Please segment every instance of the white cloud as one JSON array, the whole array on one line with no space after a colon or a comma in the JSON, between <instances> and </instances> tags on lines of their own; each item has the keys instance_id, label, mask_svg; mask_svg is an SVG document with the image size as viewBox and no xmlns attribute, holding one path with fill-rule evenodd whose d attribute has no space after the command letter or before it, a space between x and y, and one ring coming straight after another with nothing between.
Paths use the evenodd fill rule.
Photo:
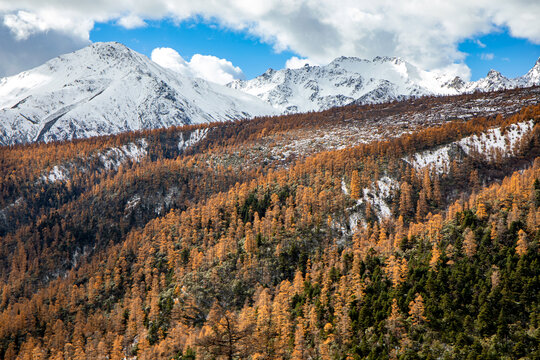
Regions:
<instances>
[{"instance_id":1,"label":"white cloud","mask_svg":"<svg viewBox=\"0 0 540 360\"><path fill-rule=\"evenodd\" d=\"M35 33L42 32L48 29L48 25L42 20L34 14L24 11L20 11L15 14L11 14L5 15L4 20L4 25L8 27L12 32L17 40L25 40L31 35Z\"/></svg>"},{"instance_id":2,"label":"white cloud","mask_svg":"<svg viewBox=\"0 0 540 360\"><path fill-rule=\"evenodd\" d=\"M462 63L466 55L459 51L458 44L465 39L474 39L483 34L506 28L513 36L527 39L540 45L540 2L536 0L453 0L419 0L413 1L373 0L295 0L291 1L275 0L254 1L242 0L189 1L169 0L122 0L118 1L102 0L0 0L0 14L5 14L4 21L17 38L24 38L30 34L52 30L69 33L86 40L95 21L115 21L126 27L143 25L143 19L158 19L167 18L178 22L198 16L215 21L226 28L245 31L273 45L277 51L289 49L318 63L326 63L340 55L370 58L379 55L400 56L426 69L443 68L454 63Z\"/></svg>"},{"instance_id":3,"label":"white cloud","mask_svg":"<svg viewBox=\"0 0 540 360\"><path fill-rule=\"evenodd\" d=\"M482 53L480 56L482 60L485 60L490 61L494 59L494 54L492 53Z\"/></svg>"},{"instance_id":4,"label":"white cloud","mask_svg":"<svg viewBox=\"0 0 540 360\"><path fill-rule=\"evenodd\" d=\"M486 44L482 43L479 39L475 39L477 40L473 40L475 41L473 42L481 48L486 48Z\"/></svg>"},{"instance_id":5,"label":"white cloud","mask_svg":"<svg viewBox=\"0 0 540 360\"><path fill-rule=\"evenodd\" d=\"M219 84L226 84L236 79L245 79L244 75L242 71L239 67L233 65L230 61L213 56L197 54L193 55L189 63L175 50L171 48L155 48L151 54L151 59L159 65L177 72L185 76L199 77Z\"/></svg>"},{"instance_id":6,"label":"white cloud","mask_svg":"<svg viewBox=\"0 0 540 360\"><path fill-rule=\"evenodd\" d=\"M196 76L221 84L225 84L237 79L244 79L245 77L242 71L239 67L233 65L230 61L213 56L196 54L191 59L189 66Z\"/></svg>"},{"instance_id":7,"label":"white cloud","mask_svg":"<svg viewBox=\"0 0 540 360\"><path fill-rule=\"evenodd\" d=\"M292 57L286 61L285 67L291 69L292 69L300 68L306 65L314 66L319 65L319 64L307 58L299 58L295 56Z\"/></svg>"},{"instance_id":8,"label":"white cloud","mask_svg":"<svg viewBox=\"0 0 540 360\"><path fill-rule=\"evenodd\" d=\"M165 68L167 68L180 73L189 77L191 74L188 63L183 59L177 51L171 48L157 48L152 51L151 55L151 59L159 65Z\"/></svg>"},{"instance_id":9,"label":"white cloud","mask_svg":"<svg viewBox=\"0 0 540 360\"><path fill-rule=\"evenodd\" d=\"M51 30L64 33L71 36L84 40L88 40L90 31L93 27L96 20L90 17L86 17L76 12L64 12L53 8L49 8L39 12L21 10L3 15L3 24L11 30L17 40L24 40L32 35L40 33L44 33ZM0 0L0 17L2 13L2 0Z\"/></svg>"},{"instance_id":10,"label":"white cloud","mask_svg":"<svg viewBox=\"0 0 540 360\"><path fill-rule=\"evenodd\" d=\"M138 16L133 14L129 14L129 15L122 17L118 20L118 24L123 27L127 29L132 29L137 28L144 27L147 25L143 19Z\"/></svg>"}]
</instances>

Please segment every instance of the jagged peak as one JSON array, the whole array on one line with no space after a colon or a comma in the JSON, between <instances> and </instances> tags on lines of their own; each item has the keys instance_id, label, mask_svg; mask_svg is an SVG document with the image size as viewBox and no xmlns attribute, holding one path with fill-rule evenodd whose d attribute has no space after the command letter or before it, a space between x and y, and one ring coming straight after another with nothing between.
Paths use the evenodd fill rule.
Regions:
<instances>
[{"instance_id":1,"label":"jagged peak","mask_svg":"<svg viewBox=\"0 0 540 360\"><path fill-rule=\"evenodd\" d=\"M341 56L336 58L329 64L331 65L335 65L346 62L369 62L369 60L357 57L347 56Z\"/></svg>"},{"instance_id":2,"label":"jagged peak","mask_svg":"<svg viewBox=\"0 0 540 360\"><path fill-rule=\"evenodd\" d=\"M373 62L393 62L397 64L401 64L406 62L402 59L402 58L394 56L378 56L372 59Z\"/></svg>"},{"instance_id":3,"label":"jagged peak","mask_svg":"<svg viewBox=\"0 0 540 360\"><path fill-rule=\"evenodd\" d=\"M499 71L492 69L487 73L487 77L502 77L502 75Z\"/></svg>"}]
</instances>

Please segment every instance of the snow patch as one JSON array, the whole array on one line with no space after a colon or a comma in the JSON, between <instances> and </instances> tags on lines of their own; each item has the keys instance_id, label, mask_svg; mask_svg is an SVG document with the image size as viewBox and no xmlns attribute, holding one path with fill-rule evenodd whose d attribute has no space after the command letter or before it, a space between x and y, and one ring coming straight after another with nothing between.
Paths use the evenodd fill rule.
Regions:
<instances>
[{"instance_id":1,"label":"snow patch","mask_svg":"<svg viewBox=\"0 0 540 360\"><path fill-rule=\"evenodd\" d=\"M145 139L140 139L138 144L132 143L126 144L119 148L112 148L108 150L104 153L100 155L100 159L105 169L110 170L116 169L123 163L129 160L133 161L138 162L147 155L147 151L148 145Z\"/></svg>"},{"instance_id":2,"label":"snow patch","mask_svg":"<svg viewBox=\"0 0 540 360\"><path fill-rule=\"evenodd\" d=\"M66 181L68 178L68 171L62 166L55 165L51 171L46 175L44 175L41 177L44 181L53 183L55 182L62 181Z\"/></svg>"},{"instance_id":3,"label":"snow patch","mask_svg":"<svg viewBox=\"0 0 540 360\"><path fill-rule=\"evenodd\" d=\"M372 205L375 212L378 218L381 219L386 218L391 216L391 211L386 201L391 195L393 190L399 187L399 184L394 180L386 176L385 176L372 184L371 188L367 189L364 189L364 200Z\"/></svg>"},{"instance_id":4,"label":"snow patch","mask_svg":"<svg viewBox=\"0 0 540 360\"><path fill-rule=\"evenodd\" d=\"M202 129L197 129L190 133L189 132L189 136L187 140L184 139L184 134L181 135L178 145L178 149L181 151L186 149L201 141L207 136L208 132L208 128L204 128Z\"/></svg>"},{"instance_id":5,"label":"snow patch","mask_svg":"<svg viewBox=\"0 0 540 360\"><path fill-rule=\"evenodd\" d=\"M140 139L135 143L129 143L118 148L111 148L103 152L96 155L100 160L103 166L107 170L116 170L119 166L127 161L140 162L147 154L148 143L145 139ZM74 165L66 164L65 166L59 165L55 165L49 173L41 176L41 179L46 182L52 183L60 181L68 181L71 172L68 168L68 166L74 167Z\"/></svg>"},{"instance_id":6,"label":"snow patch","mask_svg":"<svg viewBox=\"0 0 540 360\"><path fill-rule=\"evenodd\" d=\"M406 161L414 166L418 170L429 166L439 173L443 173L447 168L455 157L460 151L467 155L472 156L476 154L482 156L489 161L493 160L493 154L498 152L504 156L509 156L513 155L515 147L524 136L532 131L534 124L534 120L523 122L510 125L503 134L502 128L497 128L491 129L479 135L473 135L443 146L433 150L427 150L402 159Z\"/></svg>"},{"instance_id":7,"label":"snow patch","mask_svg":"<svg viewBox=\"0 0 540 360\"><path fill-rule=\"evenodd\" d=\"M347 210L350 210L349 221L349 227L353 233L358 227L358 222L364 219L363 218L360 212L360 205L368 202L371 206L379 220L390 217L392 214L387 202L395 189L399 188L399 185L397 181L387 176L384 176L375 182L368 188L364 188L362 191L362 198L358 199L355 205ZM342 181L342 191L348 195L349 193L343 180Z\"/></svg>"}]
</instances>

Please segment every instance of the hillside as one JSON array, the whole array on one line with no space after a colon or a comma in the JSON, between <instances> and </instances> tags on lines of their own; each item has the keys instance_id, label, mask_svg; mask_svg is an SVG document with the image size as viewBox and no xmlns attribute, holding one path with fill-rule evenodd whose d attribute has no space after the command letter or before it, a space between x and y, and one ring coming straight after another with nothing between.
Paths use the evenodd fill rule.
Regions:
<instances>
[{"instance_id":1,"label":"hillside","mask_svg":"<svg viewBox=\"0 0 540 360\"><path fill-rule=\"evenodd\" d=\"M320 112L141 131L70 141L0 147L0 358L73 359L95 358L124 359L391 359L535 358L540 355L538 318L540 193L540 87L418 99L372 105L352 105Z\"/></svg>"}]
</instances>

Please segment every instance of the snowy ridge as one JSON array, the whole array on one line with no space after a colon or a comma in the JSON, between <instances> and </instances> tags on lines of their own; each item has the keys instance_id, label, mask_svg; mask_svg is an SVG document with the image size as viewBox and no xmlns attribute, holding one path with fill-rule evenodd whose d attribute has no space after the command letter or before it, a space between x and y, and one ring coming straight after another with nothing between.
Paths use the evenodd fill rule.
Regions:
<instances>
[{"instance_id":1,"label":"snowy ridge","mask_svg":"<svg viewBox=\"0 0 540 360\"><path fill-rule=\"evenodd\" d=\"M404 158L404 160L410 163L418 170L427 167L431 167L437 172L442 173L450 164L452 160L458 157L462 154L470 156L479 155L489 161L494 153L498 153L502 156L511 156L514 152L515 147L524 136L531 132L534 126L533 120L530 121L513 124L508 127L504 133L501 128L491 129L479 135L473 135L452 143L445 145L434 150L429 150L415 154L411 157Z\"/></svg>"},{"instance_id":2,"label":"snowy ridge","mask_svg":"<svg viewBox=\"0 0 540 360\"><path fill-rule=\"evenodd\" d=\"M254 79L245 81L237 80L226 85L258 97L285 113L290 113L322 110L352 103L377 103L401 98L431 94L435 92L451 94L454 90L442 87L436 78L435 74L423 71L399 58L391 57L377 57L371 61L352 57L339 57L326 66L305 66L299 69L285 69L277 71L270 69L262 75Z\"/></svg>"},{"instance_id":3,"label":"snowy ridge","mask_svg":"<svg viewBox=\"0 0 540 360\"><path fill-rule=\"evenodd\" d=\"M516 79L508 79L498 72L491 70L486 77L474 82L466 82L458 77L450 78L435 72L424 71L400 58L392 57L376 57L372 61L353 57L341 57L324 66L305 66L298 69L269 70L254 79L245 81L237 80L227 84L228 87L239 90L258 97L284 113L292 113L324 110L332 107L350 104L372 104L426 95L454 95L479 91L493 91L521 87L540 85L540 59L528 73Z\"/></svg>"},{"instance_id":4,"label":"snowy ridge","mask_svg":"<svg viewBox=\"0 0 540 360\"><path fill-rule=\"evenodd\" d=\"M118 133L125 131L239 119L262 115L277 114L273 108L256 98L244 93L197 78L188 78L161 67L146 57L118 43L96 43L78 51L55 58L41 66L14 76L0 79L0 145L37 141L65 140Z\"/></svg>"}]
</instances>

